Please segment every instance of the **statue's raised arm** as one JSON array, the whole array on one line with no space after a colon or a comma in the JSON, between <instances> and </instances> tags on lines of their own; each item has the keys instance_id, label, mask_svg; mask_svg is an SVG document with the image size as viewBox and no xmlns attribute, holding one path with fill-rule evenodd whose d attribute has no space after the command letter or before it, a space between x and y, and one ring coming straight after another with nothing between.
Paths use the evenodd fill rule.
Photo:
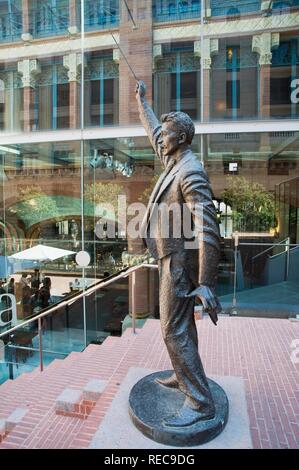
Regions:
<instances>
[{"instance_id":1,"label":"statue's raised arm","mask_svg":"<svg viewBox=\"0 0 299 470\"><path fill-rule=\"evenodd\" d=\"M136 96L141 123L142 123L146 131L152 145L157 155L160 159L162 158L161 153L161 149L159 148L158 141L161 131L161 125L154 112L150 105L148 103L146 97L146 86L143 81L139 81L136 85Z\"/></svg>"}]
</instances>

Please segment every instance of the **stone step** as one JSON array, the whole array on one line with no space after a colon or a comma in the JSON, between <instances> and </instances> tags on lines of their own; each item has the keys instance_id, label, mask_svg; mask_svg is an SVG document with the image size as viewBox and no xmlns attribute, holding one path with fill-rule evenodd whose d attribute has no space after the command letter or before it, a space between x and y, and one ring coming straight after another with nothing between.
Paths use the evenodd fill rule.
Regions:
<instances>
[{"instance_id":1,"label":"stone step","mask_svg":"<svg viewBox=\"0 0 299 470\"><path fill-rule=\"evenodd\" d=\"M106 412L121 381L126 374L126 369L131 365L131 360L127 363L126 357L133 354L135 345L137 340L142 343L142 329L139 335L132 335L131 329L122 337L108 337L102 345L91 345L82 352L72 352L66 359L55 359L41 374L38 368L24 375L18 382L13 380L8 388L7 398L0 406L0 418L5 419L15 409L30 404L30 412L25 419L25 424L27 439L31 441L30 448L34 448L33 442L38 442L37 446L43 446L40 436L40 430L43 426L48 428L47 421L55 418L69 420L60 426L70 426L71 430L80 417L87 427L90 419L97 423ZM8 448L12 446L20 446L21 439L17 433L23 433L21 425L15 427L1 443L0 448ZM62 394L67 389L73 390L74 398L70 399ZM137 351L136 361L142 352L139 347ZM75 444L77 434L75 431L72 438ZM71 434L67 434L64 439L70 439ZM32 425L38 421L38 428ZM56 439L53 433L52 439ZM60 444L64 446L64 440ZM37 416L41 417L36 421Z\"/></svg>"}]
</instances>

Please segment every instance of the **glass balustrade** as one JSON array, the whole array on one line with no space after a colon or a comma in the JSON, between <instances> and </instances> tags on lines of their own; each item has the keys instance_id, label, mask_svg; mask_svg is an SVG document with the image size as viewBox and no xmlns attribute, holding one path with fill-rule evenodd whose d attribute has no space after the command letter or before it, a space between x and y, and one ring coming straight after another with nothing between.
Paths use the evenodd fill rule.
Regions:
<instances>
[{"instance_id":1,"label":"glass balustrade","mask_svg":"<svg viewBox=\"0 0 299 470\"><path fill-rule=\"evenodd\" d=\"M236 260L232 274L233 280L230 285L231 292L220 296L221 303L225 311L243 316L252 316L276 318L292 318L299 314L299 275L298 271L299 259L299 244L290 244L289 239L281 241L269 242L265 238L264 242L257 243L249 239L242 239L234 251Z\"/></svg>"},{"instance_id":2,"label":"glass balustrade","mask_svg":"<svg viewBox=\"0 0 299 470\"><path fill-rule=\"evenodd\" d=\"M83 296L83 288L89 288L91 283L85 282L81 278L72 283L72 289L66 292L62 292L60 298L54 299L52 295L48 307L44 308L39 302L39 298L32 296L32 308L30 314L23 318L16 312L16 306L11 297L0 295L0 384L8 379L12 379L24 372L29 372L38 367L42 370L55 359L63 359L71 353L83 351L89 343L100 344L110 335L117 336L121 335L126 326L132 326L131 314L133 309L138 315L138 296L145 294L140 290L145 276L156 276L156 280L151 277L152 282L157 285L157 272L147 268L143 268L135 273L134 287L132 280L133 273L126 276L126 269L116 274L108 275ZM149 313L157 311L158 294L151 298L152 305L148 307ZM131 299L134 292L137 303L134 308ZM63 275L60 283L62 286L65 280ZM39 320L35 318L45 313Z\"/></svg>"}]
</instances>

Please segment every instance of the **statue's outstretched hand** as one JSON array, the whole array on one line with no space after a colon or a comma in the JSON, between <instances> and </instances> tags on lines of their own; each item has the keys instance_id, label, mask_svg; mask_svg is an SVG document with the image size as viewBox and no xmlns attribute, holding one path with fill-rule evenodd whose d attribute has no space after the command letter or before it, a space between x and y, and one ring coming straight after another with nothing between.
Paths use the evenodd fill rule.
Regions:
<instances>
[{"instance_id":1,"label":"statue's outstretched hand","mask_svg":"<svg viewBox=\"0 0 299 470\"><path fill-rule=\"evenodd\" d=\"M217 314L221 312L222 309L218 299L214 288L204 285L200 285L190 293L185 296L188 297L193 297L193 296L197 297L201 300L203 307L203 311L208 313L212 321L216 326L218 319Z\"/></svg>"},{"instance_id":2,"label":"statue's outstretched hand","mask_svg":"<svg viewBox=\"0 0 299 470\"><path fill-rule=\"evenodd\" d=\"M145 83L141 80L136 83L136 98L144 98L146 93L146 87Z\"/></svg>"}]
</instances>

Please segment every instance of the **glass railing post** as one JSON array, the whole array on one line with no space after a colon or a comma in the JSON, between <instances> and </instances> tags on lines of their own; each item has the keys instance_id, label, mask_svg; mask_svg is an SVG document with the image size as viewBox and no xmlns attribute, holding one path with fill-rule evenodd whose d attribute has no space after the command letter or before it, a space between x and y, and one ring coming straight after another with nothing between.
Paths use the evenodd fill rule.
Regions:
<instances>
[{"instance_id":1,"label":"glass railing post","mask_svg":"<svg viewBox=\"0 0 299 470\"><path fill-rule=\"evenodd\" d=\"M136 334L136 271L133 271L132 276L132 330L133 334Z\"/></svg>"},{"instance_id":2,"label":"glass railing post","mask_svg":"<svg viewBox=\"0 0 299 470\"><path fill-rule=\"evenodd\" d=\"M38 318L38 327L39 343L39 347L40 365L40 371L43 372L43 357L42 340L42 319L40 318Z\"/></svg>"},{"instance_id":3,"label":"glass railing post","mask_svg":"<svg viewBox=\"0 0 299 470\"><path fill-rule=\"evenodd\" d=\"M234 240L234 283L233 292L232 309L231 313L233 314L237 314L236 308L237 302L236 296L237 286L237 271L238 251L239 239L238 232L236 232L233 234Z\"/></svg>"},{"instance_id":4,"label":"glass railing post","mask_svg":"<svg viewBox=\"0 0 299 470\"><path fill-rule=\"evenodd\" d=\"M9 378L11 380L15 379L14 378L13 363L13 357L12 348L10 346L10 341L9 339L7 346L8 360Z\"/></svg>"},{"instance_id":5,"label":"glass railing post","mask_svg":"<svg viewBox=\"0 0 299 470\"><path fill-rule=\"evenodd\" d=\"M290 238L288 237L286 241L286 245L285 249L286 253L286 268L285 281L289 280L288 279L289 272L290 258Z\"/></svg>"}]
</instances>

